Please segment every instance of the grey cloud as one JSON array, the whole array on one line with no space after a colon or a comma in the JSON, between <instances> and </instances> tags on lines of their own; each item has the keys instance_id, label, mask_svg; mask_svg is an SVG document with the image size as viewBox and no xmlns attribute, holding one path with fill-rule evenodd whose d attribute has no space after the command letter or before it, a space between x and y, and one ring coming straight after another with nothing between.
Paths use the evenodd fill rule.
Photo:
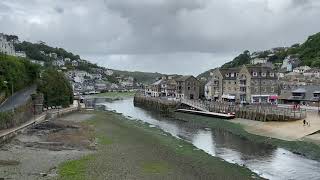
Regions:
<instances>
[{"instance_id":1,"label":"grey cloud","mask_svg":"<svg viewBox=\"0 0 320 180\"><path fill-rule=\"evenodd\" d=\"M116 54L126 56L130 59L143 63L127 62L132 65L138 64L145 69L148 64L157 64L161 58L166 58L165 53L176 65L183 61L187 64L195 59L196 55L204 62L212 62L213 56L203 56L203 54L235 54L247 49L251 51L260 50L277 46L287 46L305 40L307 36L319 31L320 27L317 17L320 17L320 2L316 0L192 0L81 0L28 0L28 4L23 0L0 0L0 32L19 35L23 40L35 41L40 40L46 41L50 45L62 47L81 55L90 55L90 57L109 57ZM190 53L196 54L192 58L188 58ZM159 71L166 68L159 65ZM225 62L233 58L225 58ZM186 54L178 56L174 54Z\"/></svg>"},{"instance_id":2,"label":"grey cloud","mask_svg":"<svg viewBox=\"0 0 320 180\"><path fill-rule=\"evenodd\" d=\"M65 10L61 7L56 7L54 8L56 12L62 14L64 11Z\"/></svg>"}]
</instances>

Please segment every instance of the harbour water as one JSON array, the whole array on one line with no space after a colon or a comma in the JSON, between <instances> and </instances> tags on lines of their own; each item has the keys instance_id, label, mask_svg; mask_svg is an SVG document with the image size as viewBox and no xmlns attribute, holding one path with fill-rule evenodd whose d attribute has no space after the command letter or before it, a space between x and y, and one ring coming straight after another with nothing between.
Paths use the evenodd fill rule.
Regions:
<instances>
[{"instance_id":1,"label":"harbour water","mask_svg":"<svg viewBox=\"0 0 320 180\"><path fill-rule=\"evenodd\" d=\"M313 180L320 179L320 162L308 159L302 156L290 152L284 149L263 144L255 143L239 137L228 132L221 130L199 127L197 125L188 123L180 120L189 120L186 118L197 118L197 116L192 115L184 117L187 119L181 119L177 120L173 118L164 117L157 113L134 106L132 98L109 102L98 103L105 106L106 110L113 110L126 116L132 119L137 119L148 123L155 127L159 128L177 138L179 138L191 143L198 148L213 156L219 157L230 163L234 163L248 167L252 171L265 178L278 180L287 179L304 179ZM222 119L211 118L212 121L218 121Z\"/></svg>"}]
</instances>

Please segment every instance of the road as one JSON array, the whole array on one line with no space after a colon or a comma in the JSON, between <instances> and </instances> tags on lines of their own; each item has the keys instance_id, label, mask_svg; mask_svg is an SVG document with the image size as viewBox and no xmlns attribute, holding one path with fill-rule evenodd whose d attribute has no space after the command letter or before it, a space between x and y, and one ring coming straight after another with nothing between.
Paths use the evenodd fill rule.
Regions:
<instances>
[{"instance_id":1,"label":"road","mask_svg":"<svg viewBox=\"0 0 320 180\"><path fill-rule=\"evenodd\" d=\"M24 104L31 98L31 94L32 94L36 92L36 85L33 85L33 86L26 88L17 92L6 101L2 104L0 106L0 112L8 111L14 109L14 108Z\"/></svg>"}]
</instances>

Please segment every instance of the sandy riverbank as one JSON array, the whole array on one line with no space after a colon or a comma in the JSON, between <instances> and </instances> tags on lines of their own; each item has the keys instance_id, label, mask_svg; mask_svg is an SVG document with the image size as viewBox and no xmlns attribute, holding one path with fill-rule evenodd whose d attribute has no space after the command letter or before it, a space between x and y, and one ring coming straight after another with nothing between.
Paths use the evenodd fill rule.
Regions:
<instances>
[{"instance_id":1,"label":"sandy riverbank","mask_svg":"<svg viewBox=\"0 0 320 180\"><path fill-rule=\"evenodd\" d=\"M255 121L243 119L236 119L229 121L237 124L241 124L247 132L254 134L268 137L275 138L287 141L293 141L306 140L312 138L315 143L320 144L320 139L314 138L315 136L308 137L308 136L318 132L320 132L320 117L318 113L314 112L308 112L306 120L308 122L310 122L310 127L309 125L303 126L303 120L286 122L265 122Z\"/></svg>"}]
</instances>

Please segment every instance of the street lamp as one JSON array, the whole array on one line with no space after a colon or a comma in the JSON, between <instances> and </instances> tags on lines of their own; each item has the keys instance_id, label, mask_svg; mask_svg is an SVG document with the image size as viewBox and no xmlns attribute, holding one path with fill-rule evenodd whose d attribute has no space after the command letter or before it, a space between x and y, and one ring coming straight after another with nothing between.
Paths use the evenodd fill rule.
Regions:
<instances>
[{"instance_id":1,"label":"street lamp","mask_svg":"<svg viewBox=\"0 0 320 180\"><path fill-rule=\"evenodd\" d=\"M13 81L11 81L11 94L12 96L14 92L12 91L14 91L13 88ZM8 81L4 81L4 84L8 84Z\"/></svg>"}]
</instances>

